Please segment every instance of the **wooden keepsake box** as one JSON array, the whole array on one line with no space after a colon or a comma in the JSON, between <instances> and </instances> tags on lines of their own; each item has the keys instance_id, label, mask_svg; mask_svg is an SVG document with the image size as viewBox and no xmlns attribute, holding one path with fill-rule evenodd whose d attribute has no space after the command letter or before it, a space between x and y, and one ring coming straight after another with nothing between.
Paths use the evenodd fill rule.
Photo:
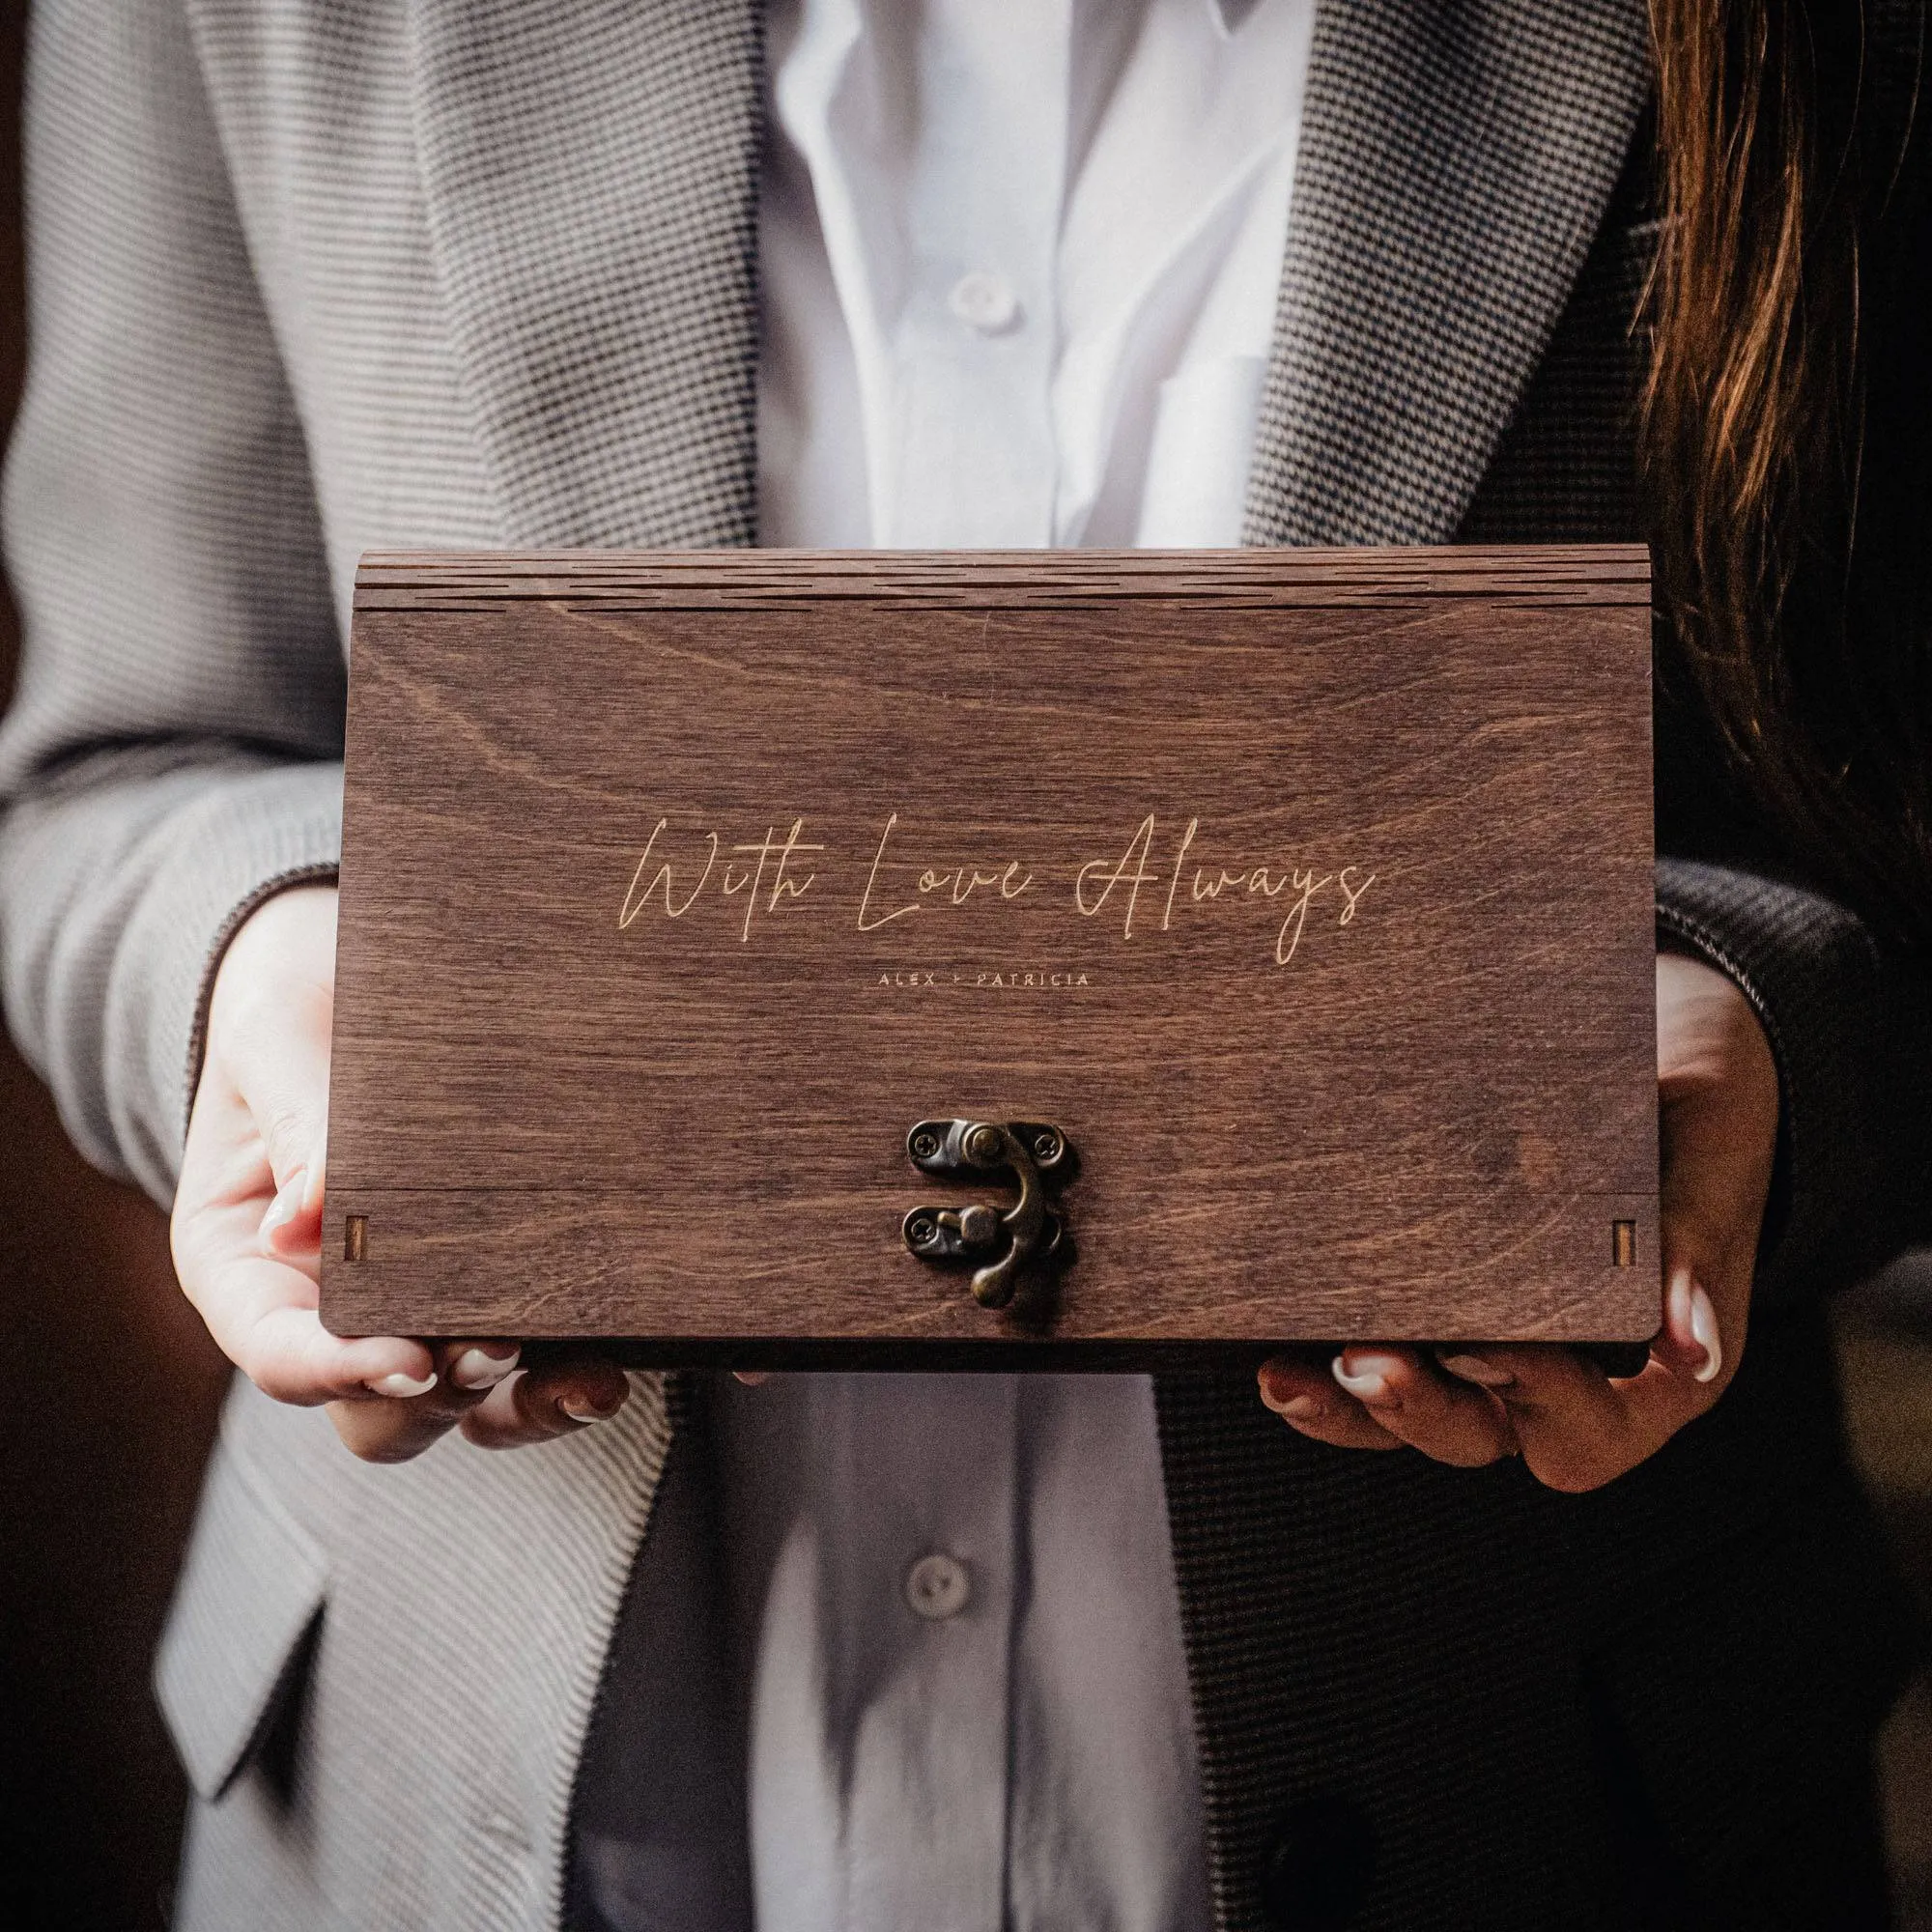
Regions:
<instances>
[{"instance_id":1,"label":"wooden keepsake box","mask_svg":"<svg viewBox=\"0 0 1932 1932\"><path fill-rule=\"evenodd\" d=\"M625 1338L635 1360L776 1366L1212 1365L1295 1339L1638 1341L1658 1327L1648 557L1640 548L1231 553L380 554L364 559L355 601L322 1316L336 1332Z\"/></svg>"}]
</instances>

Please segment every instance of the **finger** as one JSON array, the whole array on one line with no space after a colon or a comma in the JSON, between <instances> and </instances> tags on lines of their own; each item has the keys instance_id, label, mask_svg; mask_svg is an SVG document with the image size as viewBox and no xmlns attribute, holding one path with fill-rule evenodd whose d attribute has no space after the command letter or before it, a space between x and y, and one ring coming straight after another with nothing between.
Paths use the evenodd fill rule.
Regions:
<instances>
[{"instance_id":1,"label":"finger","mask_svg":"<svg viewBox=\"0 0 1932 1932\"><path fill-rule=\"evenodd\" d=\"M1665 1108L1664 1156L1661 1194L1662 1268L1665 1285L1662 1326L1652 1344L1652 1359L1716 1392L1726 1384L1745 1347L1766 1182L1753 1181L1740 1196L1728 1187L1720 1168L1728 1157L1695 1103Z\"/></svg>"},{"instance_id":2,"label":"finger","mask_svg":"<svg viewBox=\"0 0 1932 1932\"><path fill-rule=\"evenodd\" d=\"M424 1392L435 1371L430 1351L420 1343L398 1337L338 1337L323 1327L316 1306L316 1289L306 1275L284 1262L247 1254L225 1259L206 1277L200 1268L184 1269L184 1285L219 1349L260 1388L277 1401L304 1406L368 1394L408 1397Z\"/></svg>"},{"instance_id":3,"label":"finger","mask_svg":"<svg viewBox=\"0 0 1932 1932\"><path fill-rule=\"evenodd\" d=\"M1656 1351L1638 1376L1614 1380L1586 1359L1560 1346L1486 1346L1479 1350L1458 1351L1462 1375L1479 1364L1509 1415L1525 1463L1542 1483L1559 1491L1577 1492L1602 1487L1647 1458L1716 1401L1715 1384L1697 1381L1694 1371Z\"/></svg>"},{"instance_id":4,"label":"finger","mask_svg":"<svg viewBox=\"0 0 1932 1932\"><path fill-rule=\"evenodd\" d=\"M363 1460L388 1463L405 1461L422 1452L485 1401L490 1391L514 1372L518 1351L515 1343L439 1342L431 1350L435 1371L427 1387L383 1391L330 1404L330 1417L344 1445ZM392 1394L400 1399L380 1399Z\"/></svg>"},{"instance_id":5,"label":"finger","mask_svg":"<svg viewBox=\"0 0 1932 1932\"><path fill-rule=\"evenodd\" d=\"M1338 1447L1387 1450L1404 1446L1399 1439L1383 1428L1356 1399L1337 1385L1326 1366L1292 1354L1270 1358L1259 1372L1258 1382L1263 1403L1301 1434Z\"/></svg>"},{"instance_id":6,"label":"finger","mask_svg":"<svg viewBox=\"0 0 1932 1932\"><path fill-rule=\"evenodd\" d=\"M257 1119L249 1100L234 1082L227 1055L219 1067L211 1065L199 1087L187 1135L176 1208L177 1227L195 1216L221 1215L223 1236L233 1248L253 1247L274 1258L298 1264L313 1277L319 1276L322 1204L326 1174L327 1052L318 1065L311 1050L302 1079L321 1083L305 1110L314 1122L315 1147L304 1151L298 1119L304 1110L301 1094L293 1091L277 1100L274 1118L279 1144L272 1151L267 1138L269 1122ZM281 1075L270 1072L266 1084L279 1087ZM244 1059L256 1049L243 1048Z\"/></svg>"},{"instance_id":7,"label":"finger","mask_svg":"<svg viewBox=\"0 0 1932 1932\"><path fill-rule=\"evenodd\" d=\"M299 1165L279 1183L259 1224L258 1237L266 1253L311 1264L319 1270L326 1173L326 1145L319 1140L313 1158Z\"/></svg>"},{"instance_id":8,"label":"finger","mask_svg":"<svg viewBox=\"0 0 1932 1932\"><path fill-rule=\"evenodd\" d=\"M434 1388L436 1372L431 1352L420 1343L398 1337L339 1338L324 1328L314 1308L282 1303L269 1309L254 1321L226 1339L216 1333L217 1345L264 1393L280 1402L310 1406L325 1402L373 1397L387 1401L413 1399Z\"/></svg>"},{"instance_id":9,"label":"finger","mask_svg":"<svg viewBox=\"0 0 1932 1932\"><path fill-rule=\"evenodd\" d=\"M1775 1161L1781 1100L1776 1064L1757 1016L1735 983L1699 961L1661 954L1658 965L1662 1273L1665 1285L1665 1325L1654 1350L1661 1360L1688 1367L1720 1388L1745 1348L1758 1242Z\"/></svg>"},{"instance_id":10,"label":"finger","mask_svg":"<svg viewBox=\"0 0 1932 1932\"><path fill-rule=\"evenodd\" d=\"M357 1399L338 1400L328 1406L328 1415L344 1446L361 1460L377 1463L397 1463L409 1460L435 1444L459 1419L440 1381L428 1391L412 1399L386 1399L364 1394Z\"/></svg>"},{"instance_id":11,"label":"finger","mask_svg":"<svg viewBox=\"0 0 1932 1932\"><path fill-rule=\"evenodd\" d=\"M552 1374L539 1378L534 1372L521 1372L491 1391L463 1423L463 1434L477 1446L498 1450L531 1446L576 1433L612 1415L621 1407L629 1388L618 1372L617 1386L574 1375L559 1379Z\"/></svg>"},{"instance_id":12,"label":"finger","mask_svg":"<svg viewBox=\"0 0 1932 1932\"><path fill-rule=\"evenodd\" d=\"M617 1413L629 1395L629 1379L615 1363L590 1355L549 1360L528 1371L520 1371L494 1387L463 1420L463 1435L478 1446L496 1449L528 1446L575 1434Z\"/></svg>"},{"instance_id":13,"label":"finger","mask_svg":"<svg viewBox=\"0 0 1932 1932\"><path fill-rule=\"evenodd\" d=\"M521 1346L514 1341L499 1338L494 1340L450 1342L444 1346L447 1378L457 1388L474 1393L480 1398L505 1379L518 1366L521 1356Z\"/></svg>"},{"instance_id":14,"label":"finger","mask_svg":"<svg viewBox=\"0 0 1932 1932\"><path fill-rule=\"evenodd\" d=\"M1479 1349L1461 1349L1443 1358L1444 1369L1499 1402L1508 1414L1526 1465L1547 1486L1569 1492L1597 1488L1640 1460L1611 1382L1599 1368L1566 1349L1548 1345L1487 1345Z\"/></svg>"},{"instance_id":15,"label":"finger","mask_svg":"<svg viewBox=\"0 0 1932 1932\"><path fill-rule=\"evenodd\" d=\"M397 1337L341 1338L324 1329L317 1313L318 1291L312 1272L296 1262L262 1252L248 1205L200 1206L187 1202L185 1178L173 1227L174 1255L182 1286L221 1350L266 1393L281 1401L307 1406L369 1392L412 1394L420 1391L435 1369L429 1350L420 1343Z\"/></svg>"},{"instance_id":16,"label":"finger","mask_svg":"<svg viewBox=\"0 0 1932 1932\"><path fill-rule=\"evenodd\" d=\"M1515 1434L1502 1402L1480 1385L1441 1375L1414 1350L1354 1345L1334 1358L1332 1372L1337 1384L1359 1402L1381 1429L1435 1460L1457 1466L1484 1466L1517 1452Z\"/></svg>"},{"instance_id":17,"label":"finger","mask_svg":"<svg viewBox=\"0 0 1932 1932\"><path fill-rule=\"evenodd\" d=\"M223 1041L224 1068L260 1137L272 1174L275 1193L263 1224L264 1239L294 1236L303 1243L318 1239L326 1173L327 1104L332 1004L326 986L307 986L285 992L283 1009L246 1008L233 1021Z\"/></svg>"},{"instance_id":18,"label":"finger","mask_svg":"<svg viewBox=\"0 0 1932 1932\"><path fill-rule=\"evenodd\" d=\"M1663 1322L1652 1345L1652 1358L1702 1386L1721 1385L1732 1363L1714 1300L1692 1264L1679 1259L1670 1271L1664 1300ZM1744 1326L1744 1308L1736 1313L1736 1327Z\"/></svg>"}]
</instances>

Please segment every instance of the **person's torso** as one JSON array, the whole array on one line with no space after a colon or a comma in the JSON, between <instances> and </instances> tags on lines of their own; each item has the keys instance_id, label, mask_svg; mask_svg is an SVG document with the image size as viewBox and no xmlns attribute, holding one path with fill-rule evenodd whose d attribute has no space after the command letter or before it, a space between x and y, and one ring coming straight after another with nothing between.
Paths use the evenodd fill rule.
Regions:
<instances>
[{"instance_id":1,"label":"person's torso","mask_svg":"<svg viewBox=\"0 0 1932 1932\"><path fill-rule=\"evenodd\" d=\"M197 59L242 210L245 262L212 244L210 272L256 279L306 437L344 633L355 557L368 546L738 544L756 535L758 11L750 5L417 5L195 9ZM1578 1502L1531 1492L1510 1470L1471 1473L1316 1449L1257 1410L1250 1384L1160 1383L1156 1415L1222 1923L1258 1926L1260 1876L1295 1804L1339 1790L1385 1827L1371 1926L1450 1923L1470 1900L1492 1926L1547 1924L1596 1760L1580 1686L1593 1668L1624 1711L1645 1706L1644 1671L1677 1682L1744 1646L1801 1679L1832 1622L1857 1654L1863 1558L1850 1534L1835 1575L1780 1619L1770 1615L1791 1523L1836 1482L1828 1368L1814 1326L1754 1336L1744 1373L1715 1415L1606 1495ZM1637 532L1632 434L1641 350L1630 334L1652 238L1642 184L1617 190L1647 86L1643 8L1615 0L1561 19L1500 0L1463 10L1335 0L1318 12L1283 259L1291 270L1255 423L1242 528L1260 542L1621 539ZM222 1458L235 1502L177 1624L269 1695L320 1591L328 1603L309 1672L302 1820L346 1922L374 1923L382 1874L410 1867L419 1924L536 1923L589 1690L487 1722L464 1704L478 1680L542 1671L593 1687L663 1452L665 1422L650 1391L599 1440L494 1460L452 1442L409 1471L352 1465L318 1424L240 1391ZM1770 1785L1792 1768L1742 1717L1727 1743L1655 1732L1650 1757L1719 1752L1725 1776ZM326 1554L326 1580L289 1579L287 1522ZM1505 1852L1544 1826L1548 1864L1515 1870ZM249 1700L237 1676L235 1758L246 1755ZM486 1845L499 1873L486 1912L475 1874ZM1729 1583L1746 1575L1763 1585L1742 1612ZM237 1606L285 1602L280 1622Z\"/></svg>"}]
</instances>

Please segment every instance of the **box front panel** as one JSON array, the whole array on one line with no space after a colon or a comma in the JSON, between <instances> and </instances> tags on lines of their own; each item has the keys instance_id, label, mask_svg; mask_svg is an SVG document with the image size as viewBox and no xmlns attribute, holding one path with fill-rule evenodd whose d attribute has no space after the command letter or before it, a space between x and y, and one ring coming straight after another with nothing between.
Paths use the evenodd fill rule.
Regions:
<instances>
[{"instance_id":1,"label":"box front panel","mask_svg":"<svg viewBox=\"0 0 1932 1932\"><path fill-rule=\"evenodd\" d=\"M1440 598L1307 606L1187 597L960 608L891 596L890 592L696 610L548 599L357 613L324 1306L338 1329L958 1342L992 1338L1229 1343L1311 1336L1634 1338L1657 1325L1647 615L1640 608ZM1060 1199L1078 1259L997 1315L906 1248L900 1223L913 1205L1010 1204L1010 1184L935 1181L907 1161L908 1127L949 1116L1058 1123L1079 1155ZM332 1236L356 1216L358 1260Z\"/></svg>"}]
</instances>

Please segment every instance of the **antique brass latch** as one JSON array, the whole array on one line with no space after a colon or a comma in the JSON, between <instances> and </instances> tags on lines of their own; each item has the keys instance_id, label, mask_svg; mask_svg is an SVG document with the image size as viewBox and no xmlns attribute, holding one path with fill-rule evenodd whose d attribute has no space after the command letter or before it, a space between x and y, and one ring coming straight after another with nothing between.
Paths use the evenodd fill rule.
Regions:
<instances>
[{"instance_id":1,"label":"antique brass latch","mask_svg":"<svg viewBox=\"0 0 1932 1932\"><path fill-rule=\"evenodd\" d=\"M1021 1122L1000 1123L954 1119L920 1122L907 1135L908 1156L922 1172L935 1176L988 1175L1007 1169L1015 1177L1020 1190L1017 1203L1005 1210L980 1202L956 1208L914 1207L903 1219L903 1236L910 1251L923 1260L937 1263L965 1263L987 1258L972 1276L972 1293L982 1306L998 1310L1011 1302L1020 1277L1029 1264L1050 1264L1062 1248L1065 1224L1047 1200L1044 1178L1070 1168L1071 1151L1064 1134L1052 1124Z\"/></svg>"}]
</instances>

